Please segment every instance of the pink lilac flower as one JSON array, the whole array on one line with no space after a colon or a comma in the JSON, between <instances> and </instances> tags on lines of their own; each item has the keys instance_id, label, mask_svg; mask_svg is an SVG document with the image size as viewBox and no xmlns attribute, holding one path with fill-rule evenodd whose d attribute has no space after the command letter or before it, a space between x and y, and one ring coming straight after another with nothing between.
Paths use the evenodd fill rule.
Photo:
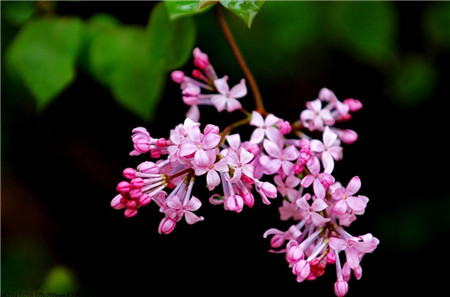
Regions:
<instances>
[{"instance_id":1,"label":"pink lilac flower","mask_svg":"<svg viewBox=\"0 0 450 297\"><path fill-rule=\"evenodd\" d=\"M298 156L298 152L295 146L291 145L284 149L282 149L275 143L267 139L265 139L263 143L264 148L267 153L270 157L265 159L267 160L261 162L265 167L269 174L277 173L280 167L285 175L289 175L294 165L291 161L296 160Z\"/></svg>"},{"instance_id":2,"label":"pink lilac flower","mask_svg":"<svg viewBox=\"0 0 450 297\"><path fill-rule=\"evenodd\" d=\"M331 126L336 122L328 109L322 109L322 103L320 99L317 99L312 101L308 101L306 104L307 109L303 110L300 115L300 119L303 125L311 131L316 130L323 130L325 126Z\"/></svg>"},{"instance_id":3,"label":"pink lilac flower","mask_svg":"<svg viewBox=\"0 0 450 297\"><path fill-rule=\"evenodd\" d=\"M324 172L329 173L333 172L334 166L334 160L340 160L342 157L342 152L343 148L340 145L340 141L339 141L336 133L334 133L328 126L324 128L323 137L323 142L316 139L311 140L310 145L312 151L320 154L321 160L324 168Z\"/></svg>"},{"instance_id":4,"label":"pink lilac flower","mask_svg":"<svg viewBox=\"0 0 450 297\"><path fill-rule=\"evenodd\" d=\"M218 172L228 172L229 170L227 163L227 158L222 158L217 161L218 155L215 150L211 150L206 152L208 160L204 163L199 164L194 166L196 176L200 176L206 173L207 186L210 191L214 189L218 185L220 184L220 178Z\"/></svg>"},{"instance_id":5,"label":"pink lilac flower","mask_svg":"<svg viewBox=\"0 0 450 297\"><path fill-rule=\"evenodd\" d=\"M249 152L243 148L241 148L238 153L233 150L228 150L227 157L228 163L233 169L233 175L230 179L230 182L236 182L242 178L243 174L251 179L253 176L253 167L251 163L254 156Z\"/></svg>"},{"instance_id":6,"label":"pink lilac flower","mask_svg":"<svg viewBox=\"0 0 450 297\"><path fill-rule=\"evenodd\" d=\"M285 181L284 182L279 174L274 177L274 181L277 186L278 191L283 197L287 197L290 201L294 201L298 196L299 195L299 191L295 189L300 183L300 179L294 175L290 175L286 177Z\"/></svg>"},{"instance_id":7,"label":"pink lilac flower","mask_svg":"<svg viewBox=\"0 0 450 297\"><path fill-rule=\"evenodd\" d=\"M211 101L218 111L220 112L226 109L229 112L242 108L241 103L236 99L244 97L247 93L247 89L245 83L245 79L241 79L240 83L236 85L230 90L227 82L228 78L226 75L225 77L218 79L214 80L214 84L219 94L211 96Z\"/></svg>"},{"instance_id":8,"label":"pink lilac flower","mask_svg":"<svg viewBox=\"0 0 450 297\"><path fill-rule=\"evenodd\" d=\"M311 173L307 175L302 179L301 184L303 187L308 188L312 183L314 193L317 198L324 199L326 194L326 190L325 185L328 185L330 178L334 183L334 178L330 175L324 172L320 172L320 164L318 158L314 157L311 162L307 165L308 170ZM324 186L323 180L326 182Z\"/></svg>"},{"instance_id":9,"label":"pink lilac flower","mask_svg":"<svg viewBox=\"0 0 450 297\"><path fill-rule=\"evenodd\" d=\"M360 260L364 254L373 252L377 246L379 242L379 240L370 234L366 234L365 236L353 237L348 235L343 238L338 238L334 237L330 238L329 243L331 248L339 252L341 251L345 251L345 253L348 265L353 269L357 268L359 266Z\"/></svg>"},{"instance_id":10,"label":"pink lilac flower","mask_svg":"<svg viewBox=\"0 0 450 297\"><path fill-rule=\"evenodd\" d=\"M324 200L319 198L315 199L311 205L307 202L312 196L308 193L301 198L296 201L297 206L300 208L301 213L307 224L313 224L317 227L323 226L325 223L330 221L330 218L324 218L322 215L318 214L329 206Z\"/></svg>"},{"instance_id":11,"label":"pink lilac flower","mask_svg":"<svg viewBox=\"0 0 450 297\"><path fill-rule=\"evenodd\" d=\"M281 139L282 135L278 128L274 127L279 121L280 119L272 114L269 114L265 120L259 112L253 111L251 120L249 125L257 127L252 133L250 140L251 143L261 143L265 137L272 141L277 142Z\"/></svg>"},{"instance_id":12,"label":"pink lilac flower","mask_svg":"<svg viewBox=\"0 0 450 297\"><path fill-rule=\"evenodd\" d=\"M342 214L346 213L348 209L358 213L363 212L366 207L368 198L367 200L365 196L357 195L359 196L352 196L358 192L361 186L361 182L360 177L356 176L351 179L346 188L340 187L336 189L331 193L333 198L333 199L337 201L334 205L333 211L338 214Z\"/></svg>"}]
</instances>

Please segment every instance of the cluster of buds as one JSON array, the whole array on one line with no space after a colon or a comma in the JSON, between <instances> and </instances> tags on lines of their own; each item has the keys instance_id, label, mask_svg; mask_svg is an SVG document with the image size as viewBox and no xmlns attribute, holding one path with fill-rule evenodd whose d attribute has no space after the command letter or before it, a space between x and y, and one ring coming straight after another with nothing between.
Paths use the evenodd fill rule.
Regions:
<instances>
[{"instance_id":1,"label":"cluster of buds","mask_svg":"<svg viewBox=\"0 0 450 297\"><path fill-rule=\"evenodd\" d=\"M138 208L148 204L153 200L163 215L158 230L161 235L171 233L183 216L189 225L205 219L194 213L202 206L201 200L193 195L194 184L197 178L206 177L206 185L209 191L213 192L207 201L216 205L222 204L225 210L239 213L246 207L253 207L256 196L261 198L262 203L269 205L277 196L283 199L279 212L281 221L294 221L286 231L271 228L264 233L264 237L270 236L271 253L285 253L285 258L298 282L315 279L323 274L327 264L335 264L337 279L334 286L336 296L344 296L348 290L348 282L352 274L358 279L363 275L360 263L364 255L373 251L380 241L370 234L358 236L351 235L345 230L358 216L363 214L369 200L366 196L357 194L361 186L361 179L355 175L345 187L333 175L335 163L343 158L343 144L351 144L357 140L357 134L354 130L337 128L336 124L349 120L354 112L362 108L360 101L351 98L340 101L330 89L322 88L317 99L306 102L306 108L292 124L270 113L258 111L247 112L238 99L245 97L248 91L244 79L230 89L227 76L219 78L205 53L197 48L193 52L195 68L190 77L181 71L174 71L171 75L173 81L181 86L182 100L190 107L183 122L171 130L167 138L153 138L144 127L135 128L132 132L133 149L129 155L148 154L154 160L141 163L136 169L128 168L122 172L127 181L121 181L117 186L118 195L110 202L114 209L125 209L125 217L136 216ZM214 124L200 125L200 108L203 104L213 107L219 112L242 112L246 117L222 130ZM248 140L242 140L240 134L231 132L244 124L253 128ZM308 135L319 134L319 140Z\"/></svg>"}]
</instances>

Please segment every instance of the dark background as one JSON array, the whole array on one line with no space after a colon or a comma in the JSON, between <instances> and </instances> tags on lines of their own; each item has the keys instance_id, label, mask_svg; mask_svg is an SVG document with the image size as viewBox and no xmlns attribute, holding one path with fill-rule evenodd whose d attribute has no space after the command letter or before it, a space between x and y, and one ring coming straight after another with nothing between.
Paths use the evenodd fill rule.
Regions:
<instances>
[{"instance_id":1,"label":"dark background","mask_svg":"<svg viewBox=\"0 0 450 297\"><path fill-rule=\"evenodd\" d=\"M182 220L171 235L158 235L157 230L161 215L154 204L141 209L136 217L129 220L109 206L124 167L136 167L145 157L129 157L131 129L144 125L154 136L167 137L170 129L183 120L186 109L181 100L178 86L168 81L154 121L145 123L115 103L109 91L80 70L74 83L42 112L36 113L32 99L15 101L15 89L2 82L2 230L2 292L38 290L50 268L61 265L71 271L76 290L98 296L132 296L170 294L259 294L264 293L333 296L334 266L328 267L325 276L312 282L297 283L282 255L268 253L269 241L261 236L269 228L287 228L288 223L279 221L277 208L281 199L266 207L257 197L254 207L239 214L228 212L207 202L209 194L199 181L194 194L204 202L197 214L205 217L205 221L189 226ZM349 296L413 294L420 289L442 292L448 262L445 241L449 234L448 145L448 84L450 60L449 51L441 50L429 60L437 71L437 83L425 100L410 105L396 99L385 90L387 75L384 70L362 63L347 52L337 49L307 51L314 62L324 62L315 72L306 61L297 68L298 74L273 84L265 77L259 82L267 110L290 121L297 119L306 101L315 99L321 86L331 88L340 99L356 97L365 105L347 125L359 133L359 141L344 148L344 159L336 165L335 176L345 184L356 174L363 180L360 193L371 198L366 211L348 230L355 235L371 233L381 240L378 248L362 260L363 278L349 281ZM154 2L59 2L58 14L76 15L86 18L100 11L112 14L126 24L145 25ZM427 36L422 30L422 14L430 2L401 2L394 3L398 21L398 43L401 53L426 51ZM242 75L235 63L215 62L221 57L230 62L232 57L222 38L209 39L210 34L221 36L218 25L204 26L211 16L198 16L198 46L208 53L218 73L228 73L237 81ZM215 121L221 126L231 120L222 114L202 113L202 122ZM220 46L220 55L215 57L215 49ZM284 71L274 68L274 75ZM189 60L186 70L193 65Z\"/></svg>"}]
</instances>

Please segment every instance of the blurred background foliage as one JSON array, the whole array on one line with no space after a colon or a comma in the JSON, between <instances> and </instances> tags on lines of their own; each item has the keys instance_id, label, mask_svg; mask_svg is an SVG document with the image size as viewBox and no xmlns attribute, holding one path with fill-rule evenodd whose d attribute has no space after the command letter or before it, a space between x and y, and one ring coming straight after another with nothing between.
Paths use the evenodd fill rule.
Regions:
<instances>
[{"instance_id":1,"label":"blurred background foliage","mask_svg":"<svg viewBox=\"0 0 450 297\"><path fill-rule=\"evenodd\" d=\"M182 120L187 108L182 104L178 87L169 80L170 70L191 68L191 51L196 45L208 54L219 75L227 74L237 83L242 74L221 32L212 6L221 5L240 48L259 84L269 111L293 122L307 101L314 99L320 87L330 87L339 96L354 96L362 101L366 108L350 124L361 135L358 144L348 148L340 171L343 181L359 174L363 180L363 190L371 199L366 216L355 222L354 233L371 232L381 240L380 247L362 263L366 273L362 280L350 282L349 296L380 292L379 281L391 283L393 292L415 292L407 284L411 271L423 269L422 282L437 282L433 264L416 264L433 261L430 255L442 244L440 238L449 232L450 194L446 185L448 162L445 140L448 133L448 83L450 64L450 2L357 1L212 1L118 2L60 1L1 1L2 101L1 147L2 151L2 264L1 292L38 291L65 293L80 291L108 297L121 290L144 290L149 277L156 284L165 284L175 265L185 279L179 284L189 284L195 277L182 274L193 270L205 281L214 282L221 278L237 263L246 262L234 273L248 280L248 288L257 283L283 284L284 290L332 296L332 270L326 286L319 281L298 285L281 257L267 255L265 242L260 236L268 227L278 227L276 209L262 209L235 217L204 205L205 213L210 215L202 225L179 230L168 238L157 235L158 213L148 210L133 220L125 220L108 207L122 169L133 165L127 155L131 147L128 137L132 128L141 124L165 138L169 129ZM221 255L220 259L205 244L204 231ZM187 240L199 243L184 247L180 255L177 246ZM214 263L198 264L200 257L214 257ZM242 104L248 109L253 108L250 98ZM170 251L178 254L172 259L164 259Z\"/></svg>"}]
</instances>

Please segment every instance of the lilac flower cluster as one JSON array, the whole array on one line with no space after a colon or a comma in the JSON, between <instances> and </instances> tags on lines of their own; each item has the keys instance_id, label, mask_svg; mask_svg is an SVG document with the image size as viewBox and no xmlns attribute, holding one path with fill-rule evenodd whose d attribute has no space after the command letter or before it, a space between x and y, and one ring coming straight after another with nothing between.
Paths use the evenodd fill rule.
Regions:
<instances>
[{"instance_id":1,"label":"lilac flower cluster","mask_svg":"<svg viewBox=\"0 0 450 297\"><path fill-rule=\"evenodd\" d=\"M319 92L317 99L307 102L297 121L292 124L270 113L258 111L246 112L239 100L247 95L245 79L230 89L227 76L219 78L205 53L197 48L193 51L195 69L190 77L181 71L174 71L170 77L180 85L183 101L190 107L183 122L171 130L167 138L153 138L145 128L139 127L132 131L133 148L129 155L149 154L154 160L141 163L136 169L128 168L122 172L126 180L117 185L118 195L110 202L114 209L124 209L126 218L135 216L139 208L148 204L153 200L164 215L157 231L162 234L170 234L183 217L189 225L205 219L195 213L202 205L201 200L193 195L194 182L199 178L205 177L208 190L213 192L208 201L216 205L222 204L225 210L240 213L245 206L252 207L255 202L255 193L266 204L271 204L271 200L279 196L283 198L279 211L281 221L294 221L286 231L271 228L264 233L264 237L270 236L271 253L284 253L287 262L298 282L315 279L324 274L327 264L335 264L337 279L333 288L337 296L344 296L348 290L348 282L352 274L358 279L363 275L360 263L364 255L375 250L379 241L369 233L361 236L353 236L345 230L358 216L363 214L369 200L366 196L357 194L361 186L361 179L356 175L345 186L333 176L335 163L343 158L343 144L351 144L357 140L357 133L352 130L338 128L336 124L349 120L354 113L363 107L358 100L350 98L340 101L331 90L324 88ZM213 106L219 112L241 111L246 117L222 130L214 124L208 124L202 127L199 121L201 104ZM230 132L242 125L248 125L253 128L250 138L244 141L239 134ZM309 134L320 134L321 139L312 138ZM345 262L340 258L345 254Z\"/></svg>"}]
</instances>

